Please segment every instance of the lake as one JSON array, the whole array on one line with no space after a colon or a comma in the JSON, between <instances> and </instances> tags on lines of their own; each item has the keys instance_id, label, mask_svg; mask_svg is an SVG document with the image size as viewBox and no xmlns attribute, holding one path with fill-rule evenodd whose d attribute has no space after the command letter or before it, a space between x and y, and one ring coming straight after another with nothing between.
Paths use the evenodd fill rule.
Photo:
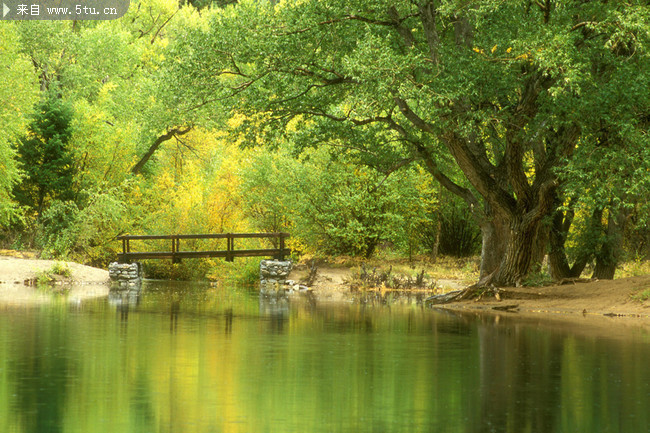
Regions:
<instances>
[{"instance_id":1,"label":"lake","mask_svg":"<svg viewBox=\"0 0 650 433\"><path fill-rule=\"evenodd\" d=\"M146 282L140 292L120 292L81 301L53 294L47 303L0 304L0 432L121 432L500 432L647 432L650 421L650 334L638 327L611 334L586 333L579 325L546 326L536 321L518 319L516 314L473 316L454 314L413 305L321 304L307 297L288 300L262 299L249 289L217 288L196 284Z\"/></svg>"}]
</instances>

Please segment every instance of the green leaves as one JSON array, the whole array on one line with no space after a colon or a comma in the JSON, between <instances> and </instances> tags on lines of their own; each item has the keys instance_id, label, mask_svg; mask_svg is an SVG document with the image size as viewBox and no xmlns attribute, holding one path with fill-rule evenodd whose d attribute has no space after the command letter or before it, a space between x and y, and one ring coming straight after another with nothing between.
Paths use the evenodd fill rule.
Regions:
<instances>
[{"instance_id":1,"label":"green leaves","mask_svg":"<svg viewBox=\"0 0 650 433\"><path fill-rule=\"evenodd\" d=\"M71 199L73 195L72 185L74 172L74 166L72 156L68 144L72 132L70 125L72 117L72 111L69 105L65 104L54 91L50 91L43 101L37 106L33 121L30 125L28 136L20 140L17 157L26 176L15 189L14 193L18 202L33 209L37 215L41 214L46 200L55 199Z\"/></svg>"},{"instance_id":2,"label":"green leaves","mask_svg":"<svg viewBox=\"0 0 650 433\"><path fill-rule=\"evenodd\" d=\"M371 168L355 166L350 160L342 156L335 158L331 156L326 148L304 151L301 160L292 158L283 147L276 155L260 154L242 169L241 193L247 215L261 231L290 231L306 251L302 252L370 256L381 242L389 242L398 248L408 249L418 236L416 232L422 223L427 223L425 214L434 210L436 202L427 177L420 172L406 168L387 174L381 173Z\"/></svg>"},{"instance_id":3,"label":"green leaves","mask_svg":"<svg viewBox=\"0 0 650 433\"><path fill-rule=\"evenodd\" d=\"M0 227L8 222L15 215L15 207L11 197L11 191L14 185L19 179L19 171L15 159L15 149L11 144L18 137L25 133L25 128L32 110L32 105L37 101L38 91L36 77L28 58L19 52L18 45L19 36L15 26L10 23L0 26L0 68L3 72L3 78L0 82L0 112Z\"/></svg>"}]
</instances>

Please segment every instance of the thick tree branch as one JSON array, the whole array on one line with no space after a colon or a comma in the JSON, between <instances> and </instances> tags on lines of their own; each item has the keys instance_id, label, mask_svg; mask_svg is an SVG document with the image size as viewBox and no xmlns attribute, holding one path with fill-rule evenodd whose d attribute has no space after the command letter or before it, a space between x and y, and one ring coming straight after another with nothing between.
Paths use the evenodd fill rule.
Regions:
<instances>
[{"instance_id":1,"label":"thick tree branch","mask_svg":"<svg viewBox=\"0 0 650 433\"><path fill-rule=\"evenodd\" d=\"M370 194L375 193L383 184L388 178L392 174L399 169L408 165L415 160L414 156L409 158L406 158L399 161L387 170L383 179L371 189Z\"/></svg>"},{"instance_id":2,"label":"thick tree branch","mask_svg":"<svg viewBox=\"0 0 650 433\"><path fill-rule=\"evenodd\" d=\"M432 155L421 142L417 140L401 125L396 122L390 115L384 116L380 116L364 119L355 119L348 116L344 117L332 115L323 111L305 110L297 114L307 114L324 117L336 121L349 121L357 126L361 126L376 123L382 123L387 124L388 128L400 134L413 148L418 157L422 159L428 172L448 191L464 200L468 205L473 215L479 223L486 221L487 217L483 211L479 201L472 192L472 191L457 184L442 172L437 165ZM426 125L426 123L420 118L419 124ZM405 164L411 161L407 158ZM398 169L403 165L398 164ZM433 129L429 128L432 134Z\"/></svg>"},{"instance_id":3,"label":"thick tree branch","mask_svg":"<svg viewBox=\"0 0 650 433\"><path fill-rule=\"evenodd\" d=\"M162 143L175 137L183 135L189 133L193 126L187 126L185 127L179 127L173 128L169 130L165 133L158 137L152 144L147 151L136 164L131 170L132 174L136 175L140 173L145 165L150 159Z\"/></svg>"},{"instance_id":4,"label":"thick tree branch","mask_svg":"<svg viewBox=\"0 0 650 433\"><path fill-rule=\"evenodd\" d=\"M393 97L394 100L397 106L404 117L418 129L422 131L430 134L435 135L433 126L417 115L409 106L407 102L403 99L398 97Z\"/></svg>"},{"instance_id":5,"label":"thick tree branch","mask_svg":"<svg viewBox=\"0 0 650 433\"><path fill-rule=\"evenodd\" d=\"M448 191L464 200L468 205L472 214L480 225L484 221L488 218L483 211L478 200L470 190L459 185L452 180L440 170L430 152L420 142L412 142L418 154L422 159L428 172Z\"/></svg>"},{"instance_id":6,"label":"thick tree branch","mask_svg":"<svg viewBox=\"0 0 650 433\"><path fill-rule=\"evenodd\" d=\"M322 88L329 86L347 83L355 84L356 80L343 76L337 76L336 78L330 79L316 74L303 68L299 68L294 71L288 73L292 75L302 75L313 76L322 82L320 84L314 83L308 85L305 89L294 95L282 99L270 101L270 104L277 105L283 104L287 102L301 98L313 89Z\"/></svg>"},{"instance_id":7,"label":"thick tree branch","mask_svg":"<svg viewBox=\"0 0 650 433\"><path fill-rule=\"evenodd\" d=\"M540 190L542 184L552 179L556 179L557 175L555 171L561 158L570 156L575 148L580 134L580 129L576 124L571 126L560 128L560 130L549 138L547 142L546 157L540 168L536 170L536 175L532 187L533 194Z\"/></svg>"},{"instance_id":8,"label":"thick tree branch","mask_svg":"<svg viewBox=\"0 0 650 433\"><path fill-rule=\"evenodd\" d=\"M435 20L436 18L436 9L433 1L428 1L422 5L419 5L420 14L420 18L429 49L429 55L432 61L436 65L439 63L438 50L440 44L440 40L437 29Z\"/></svg>"},{"instance_id":9,"label":"thick tree branch","mask_svg":"<svg viewBox=\"0 0 650 433\"><path fill-rule=\"evenodd\" d=\"M477 133L471 133L469 138L467 140L467 144L468 148L472 153L481 167L482 170L487 173L493 178L497 175L495 173L496 167L492 164L487 155L487 150L484 142L478 138Z\"/></svg>"},{"instance_id":10,"label":"thick tree branch","mask_svg":"<svg viewBox=\"0 0 650 433\"><path fill-rule=\"evenodd\" d=\"M435 131L432 125L427 122L410 109L406 101L396 96L394 99L400 111L406 118L412 124L421 131L432 135L441 141L448 149L467 178L477 191L484 197L491 202L495 209L502 213L512 214L515 210L516 204L515 200L504 190L499 185L489 172L484 171L480 163L467 144L467 140L453 131L441 132Z\"/></svg>"},{"instance_id":11,"label":"thick tree branch","mask_svg":"<svg viewBox=\"0 0 650 433\"><path fill-rule=\"evenodd\" d=\"M308 32L318 26L323 26L349 21L360 21L369 24L393 27L400 24L407 19L419 15L417 14L409 14L396 20L391 19L390 21L381 20L365 17L355 14L349 14L341 17L322 21L313 26L307 27L297 30L289 31L280 33L280 35L290 35Z\"/></svg>"},{"instance_id":12,"label":"thick tree branch","mask_svg":"<svg viewBox=\"0 0 650 433\"><path fill-rule=\"evenodd\" d=\"M176 14L180 9L178 9L166 19L158 29L153 36L150 41L150 44L154 44L155 40L159 34L162 30Z\"/></svg>"},{"instance_id":13,"label":"thick tree branch","mask_svg":"<svg viewBox=\"0 0 650 433\"><path fill-rule=\"evenodd\" d=\"M543 71L536 71L527 79L521 93L517 104L514 108L506 136L506 145L504 157L505 165L510 183L517 198L526 207L534 200L532 196L533 192L524 169L523 159L526 147L524 130L527 124L534 118L538 111L538 98L541 92L549 87L552 81Z\"/></svg>"},{"instance_id":14,"label":"thick tree branch","mask_svg":"<svg viewBox=\"0 0 650 433\"><path fill-rule=\"evenodd\" d=\"M537 198L535 206L528 212L524 216L523 220L524 224L529 225L535 224L541 220L541 218L548 214L552 210L555 196L555 191L559 184L558 179L549 179L541 184L537 192Z\"/></svg>"},{"instance_id":15,"label":"thick tree branch","mask_svg":"<svg viewBox=\"0 0 650 433\"><path fill-rule=\"evenodd\" d=\"M506 214L510 216L515 215L517 202L506 190L501 187L496 178L492 177L481 168L481 165L467 146L466 139L453 131L449 131L439 137L447 146L462 171L473 186L492 206L497 213Z\"/></svg>"},{"instance_id":16,"label":"thick tree branch","mask_svg":"<svg viewBox=\"0 0 650 433\"><path fill-rule=\"evenodd\" d=\"M416 42L414 37L411 31L408 27L402 25L402 21L399 16L398 12L395 6L390 6L388 10L388 15L391 19L397 31L403 39L406 47L410 48L414 46Z\"/></svg>"}]
</instances>

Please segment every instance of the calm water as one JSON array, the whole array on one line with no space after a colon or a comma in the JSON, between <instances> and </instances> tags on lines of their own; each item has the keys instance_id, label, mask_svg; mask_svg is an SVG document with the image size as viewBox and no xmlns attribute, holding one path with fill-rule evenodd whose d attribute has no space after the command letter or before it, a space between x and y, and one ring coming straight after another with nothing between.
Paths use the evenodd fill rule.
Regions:
<instances>
[{"instance_id":1,"label":"calm water","mask_svg":"<svg viewBox=\"0 0 650 433\"><path fill-rule=\"evenodd\" d=\"M40 306L0 306L0 432L202 432L647 432L650 425L650 335L632 329L625 338L601 337L492 318L472 319L414 307L326 306L308 302L266 303L247 291L149 283L140 294L126 294L73 303L61 296Z\"/></svg>"}]
</instances>

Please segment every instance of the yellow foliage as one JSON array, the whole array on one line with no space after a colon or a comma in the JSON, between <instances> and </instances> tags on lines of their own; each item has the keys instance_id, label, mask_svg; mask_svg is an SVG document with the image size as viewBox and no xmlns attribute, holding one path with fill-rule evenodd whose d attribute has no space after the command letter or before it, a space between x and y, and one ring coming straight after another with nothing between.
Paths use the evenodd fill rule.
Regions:
<instances>
[{"instance_id":1,"label":"yellow foliage","mask_svg":"<svg viewBox=\"0 0 650 433\"><path fill-rule=\"evenodd\" d=\"M156 183L155 188L160 191L165 191L174 187L174 182L172 177L169 172L164 172L156 179Z\"/></svg>"},{"instance_id":2,"label":"yellow foliage","mask_svg":"<svg viewBox=\"0 0 650 433\"><path fill-rule=\"evenodd\" d=\"M289 132L294 132L298 130L299 124L303 122L303 117L304 116L300 115L296 116L290 120L287 124L286 129Z\"/></svg>"},{"instance_id":3,"label":"yellow foliage","mask_svg":"<svg viewBox=\"0 0 650 433\"><path fill-rule=\"evenodd\" d=\"M286 242L286 247L292 250L293 251L299 252L303 252L308 251L308 246L304 240L298 237L290 237Z\"/></svg>"},{"instance_id":4,"label":"yellow foliage","mask_svg":"<svg viewBox=\"0 0 650 433\"><path fill-rule=\"evenodd\" d=\"M228 126L233 129L240 127L246 119L247 118L244 114L240 113L237 113L231 117L227 122Z\"/></svg>"},{"instance_id":5,"label":"yellow foliage","mask_svg":"<svg viewBox=\"0 0 650 433\"><path fill-rule=\"evenodd\" d=\"M106 81L108 82L104 83L100 89L98 96L98 100L102 102L106 102L110 98L109 94L114 90L117 88L117 84L111 81Z\"/></svg>"},{"instance_id":6,"label":"yellow foliage","mask_svg":"<svg viewBox=\"0 0 650 433\"><path fill-rule=\"evenodd\" d=\"M151 203L157 203L152 211L151 220L161 221L169 227L159 227L160 232L189 233L217 233L247 231L247 224L240 206L238 170L246 156L247 152L227 142L223 133L196 129L174 142L169 140L159 151L158 160L158 173L153 180Z\"/></svg>"}]
</instances>

